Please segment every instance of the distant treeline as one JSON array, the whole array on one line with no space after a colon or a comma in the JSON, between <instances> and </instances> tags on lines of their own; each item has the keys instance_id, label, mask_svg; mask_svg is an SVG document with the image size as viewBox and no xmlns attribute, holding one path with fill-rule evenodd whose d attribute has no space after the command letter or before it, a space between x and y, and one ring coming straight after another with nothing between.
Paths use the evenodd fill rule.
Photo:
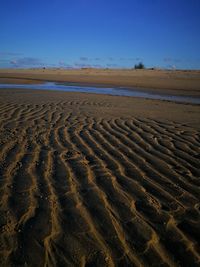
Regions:
<instances>
[{"instance_id":1,"label":"distant treeline","mask_svg":"<svg viewBox=\"0 0 200 267\"><path fill-rule=\"evenodd\" d=\"M137 69L145 69L145 67L143 63L141 62L137 64L135 64L134 68Z\"/></svg>"}]
</instances>

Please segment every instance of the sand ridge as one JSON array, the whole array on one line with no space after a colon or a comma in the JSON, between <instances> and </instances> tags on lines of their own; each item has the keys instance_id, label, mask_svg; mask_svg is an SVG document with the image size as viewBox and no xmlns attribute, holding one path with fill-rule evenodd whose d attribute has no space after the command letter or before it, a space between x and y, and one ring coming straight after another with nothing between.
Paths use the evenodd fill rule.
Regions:
<instances>
[{"instance_id":1,"label":"sand ridge","mask_svg":"<svg viewBox=\"0 0 200 267\"><path fill-rule=\"evenodd\" d=\"M200 159L200 137L197 125L199 107L165 102L159 106L160 101L142 100L131 98L56 92L32 91L33 90L1 90L0 95L0 233L0 266L198 266L200 262L199 236L200 208L200 173L199 169ZM182 118L185 111L194 113L188 117ZM173 112L174 121L171 120L170 107ZM147 110L151 105L152 111Z\"/></svg>"}]
</instances>

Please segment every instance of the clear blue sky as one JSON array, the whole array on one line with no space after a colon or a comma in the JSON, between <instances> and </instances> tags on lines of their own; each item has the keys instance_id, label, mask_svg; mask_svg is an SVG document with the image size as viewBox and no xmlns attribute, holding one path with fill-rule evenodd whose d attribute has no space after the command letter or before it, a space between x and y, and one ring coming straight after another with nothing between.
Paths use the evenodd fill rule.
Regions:
<instances>
[{"instance_id":1,"label":"clear blue sky","mask_svg":"<svg viewBox=\"0 0 200 267\"><path fill-rule=\"evenodd\" d=\"M35 67L42 66L79 67L83 66L122 67L131 67L141 60L148 68L152 66L172 68L171 67L181 68L200 69L200 0L0 0L0 67Z\"/></svg>"}]
</instances>

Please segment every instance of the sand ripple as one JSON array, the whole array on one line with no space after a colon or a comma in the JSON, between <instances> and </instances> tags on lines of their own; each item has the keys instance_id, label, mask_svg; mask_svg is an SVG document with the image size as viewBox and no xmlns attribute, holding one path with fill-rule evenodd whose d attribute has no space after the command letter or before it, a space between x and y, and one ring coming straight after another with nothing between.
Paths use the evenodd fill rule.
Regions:
<instances>
[{"instance_id":1,"label":"sand ripple","mask_svg":"<svg viewBox=\"0 0 200 267\"><path fill-rule=\"evenodd\" d=\"M36 104L18 103L13 102L0 104L0 243L0 258L1 266L151 266L200 266L199 242L200 238L200 169L200 139L198 131L180 124L133 117L103 117L89 116L81 112L82 106L109 107L109 102L69 101L49 102ZM70 111L72 105L76 112Z\"/></svg>"}]
</instances>

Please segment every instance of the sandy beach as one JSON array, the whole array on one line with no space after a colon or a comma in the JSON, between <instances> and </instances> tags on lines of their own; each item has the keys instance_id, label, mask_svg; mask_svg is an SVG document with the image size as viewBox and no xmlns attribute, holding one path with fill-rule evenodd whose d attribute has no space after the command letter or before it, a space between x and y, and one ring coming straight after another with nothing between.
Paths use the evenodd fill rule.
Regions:
<instances>
[{"instance_id":1,"label":"sandy beach","mask_svg":"<svg viewBox=\"0 0 200 267\"><path fill-rule=\"evenodd\" d=\"M122 0L96 1L48 1L36 0L32 1L1 1L0 14L0 267L200 267L200 33L200 0L186 1L126 1Z\"/></svg>"},{"instance_id":2,"label":"sandy beach","mask_svg":"<svg viewBox=\"0 0 200 267\"><path fill-rule=\"evenodd\" d=\"M200 251L199 247L200 233L199 227L200 223L200 134L200 109L198 105L180 104L172 102L93 94L27 90L23 89L0 89L0 266L140 266L200 266ZM69 81L68 76L54 76L38 73L5 73L1 70L0 81L13 82L19 81L52 80L56 77L61 81ZM199 94L199 78L194 75L193 81L196 86L189 88L189 83L185 83L185 90L172 86L167 89L185 94ZM79 80L72 79L73 82L83 82L80 74ZM146 86L147 80L141 78L141 83ZM162 90L168 87L164 80ZM95 78L93 83L100 83ZM152 81L149 87L155 85Z\"/></svg>"},{"instance_id":3,"label":"sandy beach","mask_svg":"<svg viewBox=\"0 0 200 267\"><path fill-rule=\"evenodd\" d=\"M175 95L188 95L200 97L200 71L180 70L150 70L146 69L142 70L128 70L100 69L71 69L67 70L63 69L0 69L0 83L39 83L47 81L60 82L77 83L85 85L109 86L131 88L136 88L149 91Z\"/></svg>"}]
</instances>

